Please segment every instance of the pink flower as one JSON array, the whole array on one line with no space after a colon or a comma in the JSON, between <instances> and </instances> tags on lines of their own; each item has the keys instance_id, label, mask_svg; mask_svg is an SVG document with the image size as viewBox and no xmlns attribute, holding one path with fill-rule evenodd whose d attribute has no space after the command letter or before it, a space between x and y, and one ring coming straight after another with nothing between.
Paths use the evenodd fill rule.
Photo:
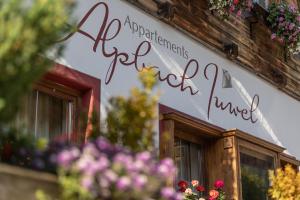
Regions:
<instances>
[{"instance_id":1,"label":"pink flower","mask_svg":"<svg viewBox=\"0 0 300 200\"><path fill-rule=\"evenodd\" d=\"M239 18L241 16L242 12L241 10L238 10L237 15Z\"/></svg>"},{"instance_id":2,"label":"pink flower","mask_svg":"<svg viewBox=\"0 0 300 200\"><path fill-rule=\"evenodd\" d=\"M295 5L293 4L289 6L290 11L294 13L297 11L295 10L297 10Z\"/></svg>"},{"instance_id":3,"label":"pink flower","mask_svg":"<svg viewBox=\"0 0 300 200\"><path fill-rule=\"evenodd\" d=\"M294 23L290 23L289 26L289 30L294 30L292 29L296 26L295 25Z\"/></svg>"},{"instance_id":4,"label":"pink flower","mask_svg":"<svg viewBox=\"0 0 300 200\"><path fill-rule=\"evenodd\" d=\"M215 190L210 190L209 193L209 197L213 199L215 199L219 197L219 192Z\"/></svg>"},{"instance_id":5,"label":"pink flower","mask_svg":"<svg viewBox=\"0 0 300 200\"><path fill-rule=\"evenodd\" d=\"M192 180L191 183L193 187L194 187L198 186L199 182L198 180Z\"/></svg>"},{"instance_id":6,"label":"pink flower","mask_svg":"<svg viewBox=\"0 0 300 200\"><path fill-rule=\"evenodd\" d=\"M300 22L300 16L297 16L296 20L299 22Z\"/></svg>"},{"instance_id":7,"label":"pink flower","mask_svg":"<svg viewBox=\"0 0 300 200\"><path fill-rule=\"evenodd\" d=\"M283 17L279 17L279 22L281 22L285 19Z\"/></svg>"},{"instance_id":8,"label":"pink flower","mask_svg":"<svg viewBox=\"0 0 300 200\"><path fill-rule=\"evenodd\" d=\"M219 180L215 181L214 185L216 189L220 189L224 187L224 182L222 180Z\"/></svg>"},{"instance_id":9,"label":"pink flower","mask_svg":"<svg viewBox=\"0 0 300 200\"><path fill-rule=\"evenodd\" d=\"M235 8L235 6L233 4L230 8L230 12L234 12Z\"/></svg>"},{"instance_id":10,"label":"pink flower","mask_svg":"<svg viewBox=\"0 0 300 200\"><path fill-rule=\"evenodd\" d=\"M271 36L271 38L273 41L276 37L276 34L274 32Z\"/></svg>"}]
</instances>

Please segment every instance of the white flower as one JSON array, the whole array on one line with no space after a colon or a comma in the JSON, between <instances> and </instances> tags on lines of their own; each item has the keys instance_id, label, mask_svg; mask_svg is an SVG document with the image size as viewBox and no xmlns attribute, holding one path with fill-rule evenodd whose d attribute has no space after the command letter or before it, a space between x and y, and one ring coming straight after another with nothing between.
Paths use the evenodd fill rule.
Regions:
<instances>
[{"instance_id":1,"label":"white flower","mask_svg":"<svg viewBox=\"0 0 300 200\"><path fill-rule=\"evenodd\" d=\"M191 188L188 188L185 190L185 194L189 195L193 195L191 194L193 193Z\"/></svg>"},{"instance_id":2,"label":"white flower","mask_svg":"<svg viewBox=\"0 0 300 200\"><path fill-rule=\"evenodd\" d=\"M205 200L205 199L201 197L201 198L198 199L200 200Z\"/></svg>"}]
</instances>

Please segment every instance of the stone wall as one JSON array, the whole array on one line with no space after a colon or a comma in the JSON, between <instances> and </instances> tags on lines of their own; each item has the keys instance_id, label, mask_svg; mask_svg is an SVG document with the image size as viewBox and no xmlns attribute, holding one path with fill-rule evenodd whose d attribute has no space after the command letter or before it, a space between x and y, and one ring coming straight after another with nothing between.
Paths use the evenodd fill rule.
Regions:
<instances>
[{"instance_id":1,"label":"stone wall","mask_svg":"<svg viewBox=\"0 0 300 200\"><path fill-rule=\"evenodd\" d=\"M40 189L44 191L54 197L57 196L58 192L57 177L51 174L43 173L25 169L13 166L4 164L0 164L0 200L35 200L35 194L36 190Z\"/></svg>"}]
</instances>

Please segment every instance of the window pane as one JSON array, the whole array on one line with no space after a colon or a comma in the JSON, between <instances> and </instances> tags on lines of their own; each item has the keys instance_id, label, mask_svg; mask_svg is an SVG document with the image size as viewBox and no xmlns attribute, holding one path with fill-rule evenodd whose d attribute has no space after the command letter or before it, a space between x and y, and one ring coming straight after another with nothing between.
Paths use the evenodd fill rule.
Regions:
<instances>
[{"instance_id":1,"label":"window pane","mask_svg":"<svg viewBox=\"0 0 300 200\"><path fill-rule=\"evenodd\" d=\"M57 98L49 95L45 93L39 92L38 97L38 102L37 125L37 136L39 137L50 138L56 137L55 136L68 133L68 123L72 120L67 118L69 118L69 101Z\"/></svg>"},{"instance_id":2,"label":"window pane","mask_svg":"<svg viewBox=\"0 0 300 200\"><path fill-rule=\"evenodd\" d=\"M13 126L25 132L26 133L35 135L37 137L41 137L45 138L50 139L62 134L70 134L73 130L73 115L74 103L75 102L55 97L41 91L33 90L27 94L23 101L22 105L13 124Z\"/></svg>"},{"instance_id":3,"label":"window pane","mask_svg":"<svg viewBox=\"0 0 300 200\"><path fill-rule=\"evenodd\" d=\"M175 138L175 142L174 146L175 152L175 162L178 169L178 174L176 182L180 181L178 180L183 180L190 181L194 179L199 180L203 185L203 170L202 166L203 166L202 162L203 158L203 151L201 147L201 145L196 144L177 138Z\"/></svg>"},{"instance_id":4,"label":"window pane","mask_svg":"<svg viewBox=\"0 0 300 200\"><path fill-rule=\"evenodd\" d=\"M242 188L242 192L243 200L268 200L268 194L267 196L269 185L268 171L274 168L274 158L270 156L265 155L254 152L248 150L242 149L240 155L241 168Z\"/></svg>"},{"instance_id":5,"label":"window pane","mask_svg":"<svg viewBox=\"0 0 300 200\"><path fill-rule=\"evenodd\" d=\"M18 129L23 131L26 133L30 134L34 134L35 132L35 115L36 109L35 111L36 99L37 91L30 91L22 100L22 104L14 122L13 121L13 126Z\"/></svg>"}]
</instances>

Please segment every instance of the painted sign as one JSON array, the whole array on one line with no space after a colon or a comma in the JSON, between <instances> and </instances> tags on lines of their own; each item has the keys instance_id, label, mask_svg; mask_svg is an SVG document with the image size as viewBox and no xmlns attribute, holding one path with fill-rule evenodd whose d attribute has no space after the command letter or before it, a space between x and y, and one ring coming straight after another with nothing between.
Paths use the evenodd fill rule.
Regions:
<instances>
[{"instance_id":1,"label":"painted sign","mask_svg":"<svg viewBox=\"0 0 300 200\"><path fill-rule=\"evenodd\" d=\"M109 19L110 10L108 5L104 2L99 2L94 5L87 11L78 24L75 31L66 36L62 41L66 41L67 40L77 33L92 41L93 45L91 49L94 53L101 52L102 56L111 60L106 72L105 80L105 84L109 84L116 72L117 67L126 67L130 66L135 68L138 73L145 68L151 68L156 70L156 75L159 81L164 82L170 87L177 88L182 92L187 92L192 96L197 95L200 89L195 89L186 81L200 78L204 78L209 81L212 80L211 82L209 98L207 109L207 118L210 119L211 107L212 105L222 111L226 111L235 116L252 123L256 123L258 119L255 119L253 114L256 110L259 104L259 96L255 94L252 99L251 106L247 108L241 108L238 106L234 106L232 102L223 102L215 92L216 83L219 77L219 68L217 64L213 63L209 63L203 66L204 72L202 75L199 69L201 67L197 59L191 58L189 60L188 51L184 50L184 46L177 46L174 42L173 44L160 36L158 36L157 31L153 32L131 21L129 16L127 16L124 22L117 18ZM152 51L152 43L149 41L154 41L165 48L169 49L174 53L181 56L185 59L187 59L187 63L183 68L183 74L178 74L170 73L164 74L158 65L147 67L142 60ZM145 36L147 40L141 41L135 49L129 49L126 51L120 51L118 46L113 46L113 48L108 48L109 44L120 34L127 25L131 29L133 34L138 33L139 37ZM87 31L82 28L94 12L103 12L104 18L99 20L99 26L94 28L99 31L94 37L91 32ZM210 76L208 71L212 72Z\"/></svg>"},{"instance_id":2,"label":"painted sign","mask_svg":"<svg viewBox=\"0 0 300 200\"><path fill-rule=\"evenodd\" d=\"M76 13L78 20L76 31L69 34L63 40L66 44L65 56L58 62L98 78L103 82L101 90L101 112L104 111L110 97L118 95L128 96L130 88L140 85L136 75L144 68L153 68L160 83L158 89L162 93L160 103L190 115L226 129L236 128L287 148L290 153L300 158L300 148L297 147L300 140L298 116L300 112L300 106L299 102L283 93L264 81L232 62L209 49L181 32L138 9L125 1L91 0L87 1L78 1L78 7ZM285 121L288 115L289 120Z\"/></svg>"}]
</instances>

